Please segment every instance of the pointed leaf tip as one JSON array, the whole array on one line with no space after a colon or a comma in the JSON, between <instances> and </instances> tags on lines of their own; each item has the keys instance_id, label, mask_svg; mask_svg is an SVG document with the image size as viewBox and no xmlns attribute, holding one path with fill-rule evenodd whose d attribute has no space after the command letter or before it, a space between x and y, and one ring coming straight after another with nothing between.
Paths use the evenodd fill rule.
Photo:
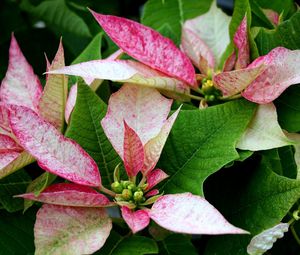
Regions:
<instances>
[{"instance_id":1,"label":"pointed leaf tip","mask_svg":"<svg viewBox=\"0 0 300 255\"><path fill-rule=\"evenodd\" d=\"M0 101L6 104L12 104L24 106L28 107L37 112L38 106L39 101L42 93L42 87L40 82L38 78L35 74L31 66L27 61L22 52L13 34L12 35L11 42L9 50L9 62L8 69L6 73L5 77L2 81L0 88Z\"/></svg>"},{"instance_id":2,"label":"pointed leaf tip","mask_svg":"<svg viewBox=\"0 0 300 255\"><path fill-rule=\"evenodd\" d=\"M113 41L125 52L129 55L145 64L166 74L184 81L192 86L196 84L195 72L191 62L185 54L179 50L173 42L169 39L164 37L157 32L150 28L131 20L119 17L108 15L104 15L91 11L97 21Z\"/></svg>"},{"instance_id":3,"label":"pointed leaf tip","mask_svg":"<svg viewBox=\"0 0 300 255\"><path fill-rule=\"evenodd\" d=\"M124 164L127 174L129 177L133 177L137 175L140 170L142 169L144 162L144 150L143 145L139 137L134 130L130 127L128 125L124 119L124 157L123 155Z\"/></svg>"},{"instance_id":4,"label":"pointed leaf tip","mask_svg":"<svg viewBox=\"0 0 300 255\"><path fill-rule=\"evenodd\" d=\"M125 221L134 234L135 233L142 230L149 225L150 221L150 218L147 211L145 210L141 210L133 211L127 207L126 206L122 206L121 209L122 216Z\"/></svg>"},{"instance_id":5,"label":"pointed leaf tip","mask_svg":"<svg viewBox=\"0 0 300 255\"><path fill-rule=\"evenodd\" d=\"M181 193L183 194L170 195L166 195L159 198L153 205L149 214L151 219L161 226L167 229L175 232L191 234L209 234L213 235L226 234L246 234L247 232L230 224L211 204L202 197L193 195L190 193Z\"/></svg>"},{"instance_id":6,"label":"pointed leaf tip","mask_svg":"<svg viewBox=\"0 0 300 255\"><path fill-rule=\"evenodd\" d=\"M84 185L97 187L101 185L101 179L97 165L95 162L77 143L70 139L64 137L56 128L46 121L38 116L35 112L28 108L20 106L15 106L11 105L9 116L11 126L14 134L17 138L21 146L26 149L29 153L37 159L40 166L44 169L76 183Z\"/></svg>"}]
</instances>

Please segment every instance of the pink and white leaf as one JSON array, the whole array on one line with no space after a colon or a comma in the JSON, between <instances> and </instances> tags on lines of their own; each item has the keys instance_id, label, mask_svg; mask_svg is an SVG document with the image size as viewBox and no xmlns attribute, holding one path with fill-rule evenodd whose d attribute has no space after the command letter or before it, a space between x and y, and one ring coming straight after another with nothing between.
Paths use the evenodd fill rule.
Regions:
<instances>
[{"instance_id":1,"label":"pink and white leaf","mask_svg":"<svg viewBox=\"0 0 300 255\"><path fill-rule=\"evenodd\" d=\"M196 67L201 71L201 73L207 74L208 69L210 69L214 70L215 62L214 56L211 50L201 38L195 33L191 30L185 27L183 27L181 41L181 46L183 50L191 60ZM201 58L202 57L206 61L207 65L205 69L202 68L200 64Z\"/></svg>"},{"instance_id":2,"label":"pink and white leaf","mask_svg":"<svg viewBox=\"0 0 300 255\"><path fill-rule=\"evenodd\" d=\"M201 40L203 42L207 45L213 54L215 61L215 68L220 64L221 57L223 53L226 49L230 41L228 30L231 17L225 14L221 9L217 8L216 1L213 1L209 11L208 12L193 19L188 20L183 24L184 29L188 29L194 32Z\"/></svg>"},{"instance_id":3,"label":"pink and white leaf","mask_svg":"<svg viewBox=\"0 0 300 255\"><path fill-rule=\"evenodd\" d=\"M280 15L278 13L271 9L261 9L265 15L271 22L275 27L278 25L279 25L280 19Z\"/></svg>"},{"instance_id":4,"label":"pink and white leaf","mask_svg":"<svg viewBox=\"0 0 300 255\"><path fill-rule=\"evenodd\" d=\"M30 154L25 151L21 152L14 152L14 155L16 156L10 156L6 155L6 157L8 157L13 160L8 160L6 162L6 163L1 166L0 169L0 179L5 177L22 168L34 162L35 160Z\"/></svg>"},{"instance_id":5,"label":"pink and white leaf","mask_svg":"<svg viewBox=\"0 0 300 255\"><path fill-rule=\"evenodd\" d=\"M11 135L11 130L9 122L9 117L8 119L9 112L7 108L4 104L0 102L0 134L9 135Z\"/></svg>"},{"instance_id":6,"label":"pink and white leaf","mask_svg":"<svg viewBox=\"0 0 300 255\"><path fill-rule=\"evenodd\" d=\"M245 16L237 29L236 33L234 35L233 41L236 46L238 50L238 55L237 60L235 65L235 69L242 69L247 67L250 62L250 52L248 34L247 20L247 16Z\"/></svg>"},{"instance_id":7,"label":"pink and white leaf","mask_svg":"<svg viewBox=\"0 0 300 255\"><path fill-rule=\"evenodd\" d=\"M97 21L112 40L127 54L145 64L170 76L177 78L187 83L192 86L196 85L195 72L191 62L185 54L179 50L171 40L160 35L157 31L131 20L119 17L99 14L92 11L92 13Z\"/></svg>"},{"instance_id":8,"label":"pink and white leaf","mask_svg":"<svg viewBox=\"0 0 300 255\"><path fill-rule=\"evenodd\" d=\"M145 191L149 191L150 190L159 183L169 177L165 172L160 169L157 168L150 172L147 176L147 183L148 185Z\"/></svg>"},{"instance_id":9,"label":"pink and white leaf","mask_svg":"<svg viewBox=\"0 0 300 255\"><path fill-rule=\"evenodd\" d=\"M225 96L231 96L236 94L242 91L258 77L263 73L266 68L262 63L261 65L249 68L237 70L216 74L213 78L214 83L216 87L222 91L224 97Z\"/></svg>"},{"instance_id":10,"label":"pink and white leaf","mask_svg":"<svg viewBox=\"0 0 300 255\"><path fill-rule=\"evenodd\" d=\"M228 57L225 62L223 68L223 72L227 72L233 70L235 66L236 60L236 54L234 50Z\"/></svg>"},{"instance_id":11,"label":"pink and white leaf","mask_svg":"<svg viewBox=\"0 0 300 255\"><path fill-rule=\"evenodd\" d=\"M9 136L0 134L0 152L10 151L14 151L19 152L23 151L23 148L18 145L15 140L14 140Z\"/></svg>"},{"instance_id":12,"label":"pink and white leaf","mask_svg":"<svg viewBox=\"0 0 300 255\"><path fill-rule=\"evenodd\" d=\"M59 130L62 130L64 123L64 114L67 96L68 84L68 78L64 75L60 75L48 74L47 79L42 96L39 103L39 113L42 117L53 125ZM48 71L62 68L65 66L64 55L64 51L63 46L61 40L60 42L59 47L54 59Z\"/></svg>"},{"instance_id":13,"label":"pink and white leaf","mask_svg":"<svg viewBox=\"0 0 300 255\"><path fill-rule=\"evenodd\" d=\"M2 81L0 89L0 101L5 104L12 104L24 106L28 107L37 112L38 108L38 104L41 96L42 91L42 87L38 78L34 73L32 68L25 58L21 51L17 42L13 34L12 35L11 42L9 52L9 60L8 69L6 73L5 77Z\"/></svg>"},{"instance_id":14,"label":"pink and white leaf","mask_svg":"<svg viewBox=\"0 0 300 255\"><path fill-rule=\"evenodd\" d=\"M190 193L181 193L183 194L165 195L159 198L153 205L149 214L151 219L152 219L159 225L164 228L174 232L193 234L209 234L213 235L228 234L246 234L248 232L232 225L221 215L221 213L202 197L193 195Z\"/></svg>"},{"instance_id":15,"label":"pink and white leaf","mask_svg":"<svg viewBox=\"0 0 300 255\"><path fill-rule=\"evenodd\" d=\"M291 50L281 47L277 47L267 54L267 55L260 57L250 64L249 68L257 67L263 63L266 67L265 71L262 73L253 81L247 87L242 93L242 96L251 101L261 104L265 104L271 102L281 95L281 93L291 85L296 84L300 82L300 50Z\"/></svg>"},{"instance_id":16,"label":"pink and white leaf","mask_svg":"<svg viewBox=\"0 0 300 255\"><path fill-rule=\"evenodd\" d=\"M148 198L159 194L159 190L157 189L153 189L151 190L145 194L145 197Z\"/></svg>"},{"instance_id":17,"label":"pink and white leaf","mask_svg":"<svg viewBox=\"0 0 300 255\"><path fill-rule=\"evenodd\" d=\"M144 147L145 155L144 165L142 170L143 174L147 175L151 170L153 170L157 163L159 159L166 141L173 125L178 115L181 108L180 106L171 116L170 116L168 120L166 120L160 131L157 136L156 136L147 142Z\"/></svg>"},{"instance_id":18,"label":"pink and white leaf","mask_svg":"<svg viewBox=\"0 0 300 255\"><path fill-rule=\"evenodd\" d=\"M65 119L66 123L69 123L69 120L72 112L76 103L77 95L77 84L74 84L71 88L69 92L68 98L67 99L65 110Z\"/></svg>"},{"instance_id":19,"label":"pink and white leaf","mask_svg":"<svg viewBox=\"0 0 300 255\"><path fill-rule=\"evenodd\" d=\"M22 106L10 106L10 123L14 134L22 147L38 160L39 165L45 170L60 176L66 179L79 184L90 186L95 186L99 187L101 183L101 179L97 165L95 162L77 143L70 139L66 138L52 125L40 117L30 109Z\"/></svg>"},{"instance_id":20,"label":"pink and white leaf","mask_svg":"<svg viewBox=\"0 0 300 255\"><path fill-rule=\"evenodd\" d=\"M273 103L263 105L259 105L255 114L253 118L237 144L236 147L243 150L249 150L253 151L266 150L285 146L294 144L292 143L294 142L287 138L283 132L278 122L277 117L276 109Z\"/></svg>"},{"instance_id":21,"label":"pink and white leaf","mask_svg":"<svg viewBox=\"0 0 300 255\"><path fill-rule=\"evenodd\" d=\"M83 208L63 206L44 204L37 214L34 228L35 244L36 250L35 255L50 254L78 255L85 254L92 254L103 246L110 233L112 226L111 220L108 216L104 208Z\"/></svg>"},{"instance_id":22,"label":"pink and white leaf","mask_svg":"<svg viewBox=\"0 0 300 255\"><path fill-rule=\"evenodd\" d=\"M110 97L107 113L101 122L103 128L106 135L117 152L123 158L124 125L123 123L124 119L128 125L133 129L134 129L144 145L159 133L164 123L168 116L172 102L172 100L167 99L161 95L157 90L153 89L129 84L126 84L121 87L119 91L115 93Z\"/></svg>"},{"instance_id":23,"label":"pink and white leaf","mask_svg":"<svg viewBox=\"0 0 300 255\"><path fill-rule=\"evenodd\" d=\"M133 211L127 207L126 206L122 206L121 209L122 216L125 221L134 234L135 233L139 231L140 231L149 225L150 221L150 218L147 211L145 210L141 210Z\"/></svg>"},{"instance_id":24,"label":"pink and white leaf","mask_svg":"<svg viewBox=\"0 0 300 255\"><path fill-rule=\"evenodd\" d=\"M143 145L139 137L134 130L130 127L128 125L124 119L124 152L123 159L126 172L129 177L133 177L137 175L140 170L142 169L144 162L144 150Z\"/></svg>"},{"instance_id":25,"label":"pink and white leaf","mask_svg":"<svg viewBox=\"0 0 300 255\"><path fill-rule=\"evenodd\" d=\"M289 227L289 223L279 223L273 227L265 230L252 238L251 241L247 247L247 253L250 255L262 255L266 252L271 249L274 243L279 239L283 237L285 232L288 232Z\"/></svg>"},{"instance_id":26,"label":"pink and white leaf","mask_svg":"<svg viewBox=\"0 0 300 255\"><path fill-rule=\"evenodd\" d=\"M12 162L20 155L20 152L14 151L1 151L0 149L0 170L1 168L0 172L3 172L2 171L2 169L9 165ZM1 173L0 173L0 177L1 177Z\"/></svg>"},{"instance_id":27,"label":"pink and white leaf","mask_svg":"<svg viewBox=\"0 0 300 255\"><path fill-rule=\"evenodd\" d=\"M44 203L51 204L67 206L84 207L104 207L109 205L110 203L109 199L104 195L97 192L93 189L89 187L76 184L68 183L58 183L60 184L55 184L47 188L41 193L37 196L33 193L28 193L16 196L17 197L21 197L25 199L37 201Z\"/></svg>"}]
</instances>

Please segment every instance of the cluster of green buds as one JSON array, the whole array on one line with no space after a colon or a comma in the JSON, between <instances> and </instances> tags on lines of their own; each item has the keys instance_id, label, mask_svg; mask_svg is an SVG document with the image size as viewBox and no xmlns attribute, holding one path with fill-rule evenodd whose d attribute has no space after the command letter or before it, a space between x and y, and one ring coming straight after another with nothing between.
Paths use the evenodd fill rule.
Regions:
<instances>
[{"instance_id":1,"label":"cluster of green buds","mask_svg":"<svg viewBox=\"0 0 300 255\"><path fill-rule=\"evenodd\" d=\"M206 101L208 102L212 102L216 100L220 97L222 96L221 91L217 89L214 85L213 81L212 80L208 78L203 78L201 82L202 82L201 90L203 94Z\"/></svg>"}]
</instances>

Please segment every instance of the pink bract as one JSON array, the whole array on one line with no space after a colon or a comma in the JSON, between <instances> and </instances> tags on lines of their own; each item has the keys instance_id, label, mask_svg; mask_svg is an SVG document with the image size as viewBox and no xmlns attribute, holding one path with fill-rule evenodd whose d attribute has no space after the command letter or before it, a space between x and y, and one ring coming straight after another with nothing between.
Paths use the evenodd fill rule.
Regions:
<instances>
[{"instance_id":1,"label":"pink bract","mask_svg":"<svg viewBox=\"0 0 300 255\"><path fill-rule=\"evenodd\" d=\"M14 134L17 138L21 146L37 159L40 166L44 169L76 183L91 186L95 186L99 187L101 184L101 179L97 165L91 157L76 143L72 140L64 137L56 128L41 118L34 112L28 108L20 106L14 106L10 105L10 123Z\"/></svg>"},{"instance_id":2,"label":"pink bract","mask_svg":"<svg viewBox=\"0 0 300 255\"><path fill-rule=\"evenodd\" d=\"M28 107L37 112L38 108L38 104L42 93L42 88L40 82L38 78L34 73L32 68L23 55L19 46L13 34L12 35L11 42L9 52L9 63L7 72L1 84L0 91L0 102L7 104L14 104Z\"/></svg>"},{"instance_id":3,"label":"pink bract","mask_svg":"<svg viewBox=\"0 0 300 255\"><path fill-rule=\"evenodd\" d=\"M195 74L194 69L190 61L175 45L170 39L164 37L157 32L150 28L128 19L109 15L103 15L92 11L92 13L97 21L114 42L125 52L129 55L147 65L168 75L182 80L193 86L196 84Z\"/></svg>"},{"instance_id":4,"label":"pink bract","mask_svg":"<svg viewBox=\"0 0 300 255\"><path fill-rule=\"evenodd\" d=\"M123 206L121 208L122 216L125 221L134 234L135 233L143 229L148 226L150 222L150 218L147 211L145 210L141 210L133 211L128 208L129 207Z\"/></svg>"},{"instance_id":5,"label":"pink bract","mask_svg":"<svg viewBox=\"0 0 300 255\"><path fill-rule=\"evenodd\" d=\"M149 191L150 190L159 183L165 179L169 177L165 172L158 168L150 172L147 176L147 183L148 185L145 191Z\"/></svg>"},{"instance_id":6,"label":"pink bract","mask_svg":"<svg viewBox=\"0 0 300 255\"><path fill-rule=\"evenodd\" d=\"M109 199L105 196L97 192L89 187L76 184L68 183L58 183L60 184L55 184L47 188L41 193L37 196L33 193L28 193L16 196L17 197L21 197L27 199L41 202L49 204L53 204L66 206L85 207L101 207L108 206L110 203Z\"/></svg>"}]
</instances>

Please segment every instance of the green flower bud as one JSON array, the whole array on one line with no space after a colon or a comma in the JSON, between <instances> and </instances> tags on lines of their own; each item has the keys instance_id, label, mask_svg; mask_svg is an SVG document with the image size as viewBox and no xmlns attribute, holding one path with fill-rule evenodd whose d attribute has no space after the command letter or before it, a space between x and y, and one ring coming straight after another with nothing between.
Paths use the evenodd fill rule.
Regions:
<instances>
[{"instance_id":1,"label":"green flower bud","mask_svg":"<svg viewBox=\"0 0 300 255\"><path fill-rule=\"evenodd\" d=\"M129 201L132 197L132 191L128 189L123 189L122 194L123 199L127 201Z\"/></svg>"},{"instance_id":2,"label":"green flower bud","mask_svg":"<svg viewBox=\"0 0 300 255\"><path fill-rule=\"evenodd\" d=\"M144 195L142 191L138 191L134 192L134 196L133 194L134 201L138 202L142 202L143 198L143 194Z\"/></svg>"},{"instance_id":3,"label":"green flower bud","mask_svg":"<svg viewBox=\"0 0 300 255\"><path fill-rule=\"evenodd\" d=\"M206 95L205 98L207 101L211 102L215 100L217 98L213 95Z\"/></svg>"},{"instance_id":4,"label":"green flower bud","mask_svg":"<svg viewBox=\"0 0 300 255\"><path fill-rule=\"evenodd\" d=\"M136 185L134 184L129 184L127 188L133 191L133 193L136 189Z\"/></svg>"},{"instance_id":5,"label":"green flower bud","mask_svg":"<svg viewBox=\"0 0 300 255\"><path fill-rule=\"evenodd\" d=\"M114 192L118 194L118 193L122 193L123 189L122 185L117 181L113 183L112 182L111 187Z\"/></svg>"},{"instance_id":6,"label":"green flower bud","mask_svg":"<svg viewBox=\"0 0 300 255\"><path fill-rule=\"evenodd\" d=\"M133 184L129 181L121 181L121 183L124 189L127 189L130 184Z\"/></svg>"}]
</instances>

